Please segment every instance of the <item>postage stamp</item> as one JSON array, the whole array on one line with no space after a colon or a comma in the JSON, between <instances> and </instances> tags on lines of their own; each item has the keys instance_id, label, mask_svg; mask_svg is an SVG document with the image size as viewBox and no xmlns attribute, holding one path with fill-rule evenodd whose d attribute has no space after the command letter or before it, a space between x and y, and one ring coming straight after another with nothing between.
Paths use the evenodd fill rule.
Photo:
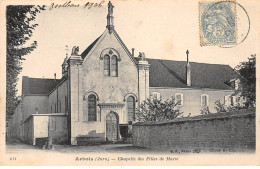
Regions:
<instances>
[{"instance_id":1,"label":"postage stamp","mask_svg":"<svg viewBox=\"0 0 260 169\"><path fill-rule=\"evenodd\" d=\"M257 71L260 59L255 58L260 55L260 22L258 12L260 3L255 0L192 0L186 1L166 0L162 1L152 0L147 1L133 0L124 1L112 0L4 0L0 1L0 80L0 158L0 166L46 166L123 166L182 166L203 165L218 166L260 165L259 133L260 120L256 100L259 96Z\"/></svg>"},{"instance_id":2,"label":"postage stamp","mask_svg":"<svg viewBox=\"0 0 260 169\"><path fill-rule=\"evenodd\" d=\"M200 17L199 15L200 33L200 45L203 46L214 45L218 46L227 45L231 45L236 44L236 39L237 41L236 34L236 3L233 1L213 1L209 2L199 2L199 9Z\"/></svg>"}]
</instances>

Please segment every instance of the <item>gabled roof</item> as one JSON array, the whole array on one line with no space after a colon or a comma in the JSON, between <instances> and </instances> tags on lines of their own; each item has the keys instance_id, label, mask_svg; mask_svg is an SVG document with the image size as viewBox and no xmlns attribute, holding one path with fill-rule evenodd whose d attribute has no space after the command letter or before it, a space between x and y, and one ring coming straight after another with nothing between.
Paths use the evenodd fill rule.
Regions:
<instances>
[{"instance_id":1,"label":"gabled roof","mask_svg":"<svg viewBox=\"0 0 260 169\"><path fill-rule=\"evenodd\" d=\"M86 48L85 51L83 51L81 55L82 59L84 59L88 54L97 42L101 36L100 36Z\"/></svg>"},{"instance_id":2,"label":"gabled roof","mask_svg":"<svg viewBox=\"0 0 260 169\"><path fill-rule=\"evenodd\" d=\"M53 79L35 78L30 78L26 76L23 76L22 93L24 95L36 94L42 95L46 95L50 93L61 81L61 79Z\"/></svg>"},{"instance_id":3,"label":"gabled roof","mask_svg":"<svg viewBox=\"0 0 260 169\"><path fill-rule=\"evenodd\" d=\"M94 50L106 35L108 33L108 29L107 28L101 36L100 36L93 42L82 52L81 57L83 59L93 50ZM117 33L116 30L113 30L112 33L118 41L127 54L133 62L135 65L136 67L137 65L136 66L136 61L135 59L130 52L120 37Z\"/></svg>"},{"instance_id":4,"label":"gabled roof","mask_svg":"<svg viewBox=\"0 0 260 169\"><path fill-rule=\"evenodd\" d=\"M226 65L216 64L210 64L202 63L190 62L191 70L191 87L186 86L186 61L160 60L162 59L146 59L150 65L149 79L150 87L164 87L187 88L205 88L216 89L229 90L233 89L228 82L231 79L236 78L236 74L234 70L230 66Z\"/></svg>"}]
</instances>

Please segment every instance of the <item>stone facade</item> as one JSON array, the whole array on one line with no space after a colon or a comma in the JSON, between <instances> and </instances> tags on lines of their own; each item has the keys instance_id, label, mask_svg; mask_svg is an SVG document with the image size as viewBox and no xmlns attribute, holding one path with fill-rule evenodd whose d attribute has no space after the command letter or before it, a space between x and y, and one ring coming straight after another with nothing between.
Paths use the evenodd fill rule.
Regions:
<instances>
[{"instance_id":1,"label":"stone facade","mask_svg":"<svg viewBox=\"0 0 260 169\"><path fill-rule=\"evenodd\" d=\"M137 97L138 99L138 68L129 54L125 50L115 34L113 33L110 34L108 30L106 30L92 50L79 65L70 62L69 70L69 74L71 97L71 134L72 144L76 144L76 139L79 135L87 137L103 136L104 141L106 137L106 122L105 124L106 117L111 111L116 113L118 116L118 123L128 125L126 102L127 97L132 96L136 99L136 107L138 107ZM101 53L107 53L112 51L117 57L118 61L117 76L113 77L104 75L104 58ZM97 116L95 121L88 122L88 96L92 94L96 95L97 101L96 108L97 110Z\"/></svg>"}]
</instances>

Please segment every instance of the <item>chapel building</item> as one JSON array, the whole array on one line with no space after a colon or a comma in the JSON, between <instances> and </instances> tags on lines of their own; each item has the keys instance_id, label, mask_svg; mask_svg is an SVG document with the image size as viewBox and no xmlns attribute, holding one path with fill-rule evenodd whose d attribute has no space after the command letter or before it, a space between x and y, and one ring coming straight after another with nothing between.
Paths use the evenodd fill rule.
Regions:
<instances>
[{"instance_id":1,"label":"chapel building","mask_svg":"<svg viewBox=\"0 0 260 169\"><path fill-rule=\"evenodd\" d=\"M20 102L17 107L13 118L8 125L8 135L11 137L17 137L26 142L35 145L40 138L53 137L53 142L57 144L68 143L74 145L81 144L82 142L115 141L125 139L130 137L132 125L136 122L136 112L142 102L148 98L155 98L164 100L175 98L178 107L184 114L184 116L192 116L199 115L202 109L206 107L212 112L215 112L214 105L215 101L220 100L220 102L230 105L238 104L238 100L232 96L235 90L234 82L237 76L233 69L228 65L197 63L189 61L189 51L186 52L187 56L187 61L179 61L155 59L146 58L145 54L141 52L136 58L134 55L134 48L131 53L115 30L114 23L113 10L114 6L109 2L106 28L102 35L95 39L80 55L78 46L73 47L72 51L70 56L66 56L62 65L62 79L56 79L32 78L24 76L22 80L22 94Z\"/></svg>"}]
</instances>

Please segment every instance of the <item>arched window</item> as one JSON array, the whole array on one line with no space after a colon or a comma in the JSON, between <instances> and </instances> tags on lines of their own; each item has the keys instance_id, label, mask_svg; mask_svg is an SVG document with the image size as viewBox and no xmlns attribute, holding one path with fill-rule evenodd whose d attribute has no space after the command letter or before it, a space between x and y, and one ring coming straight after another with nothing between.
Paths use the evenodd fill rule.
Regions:
<instances>
[{"instance_id":1,"label":"arched window","mask_svg":"<svg viewBox=\"0 0 260 169\"><path fill-rule=\"evenodd\" d=\"M114 54L111 59L111 76L116 77L118 76L118 67L117 58Z\"/></svg>"},{"instance_id":2,"label":"arched window","mask_svg":"<svg viewBox=\"0 0 260 169\"><path fill-rule=\"evenodd\" d=\"M134 121L135 119L135 100L133 96L129 96L127 99L127 109L128 117L128 121Z\"/></svg>"},{"instance_id":3,"label":"arched window","mask_svg":"<svg viewBox=\"0 0 260 169\"><path fill-rule=\"evenodd\" d=\"M93 94L92 94L88 96L88 121L94 121L98 120L96 118L97 115L96 112L96 96Z\"/></svg>"},{"instance_id":4,"label":"arched window","mask_svg":"<svg viewBox=\"0 0 260 169\"><path fill-rule=\"evenodd\" d=\"M118 77L118 62L122 61L121 60L119 52L112 48L108 48L104 49L101 53L100 58L102 60L104 60L104 74L105 76Z\"/></svg>"},{"instance_id":5,"label":"arched window","mask_svg":"<svg viewBox=\"0 0 260 169\"><path fill-rule=\"evenodd\" d=\"M105 55L104 58L104 75L106 76L110 76L110 56L109 55Z\"/></svg>"}]
</instances>

